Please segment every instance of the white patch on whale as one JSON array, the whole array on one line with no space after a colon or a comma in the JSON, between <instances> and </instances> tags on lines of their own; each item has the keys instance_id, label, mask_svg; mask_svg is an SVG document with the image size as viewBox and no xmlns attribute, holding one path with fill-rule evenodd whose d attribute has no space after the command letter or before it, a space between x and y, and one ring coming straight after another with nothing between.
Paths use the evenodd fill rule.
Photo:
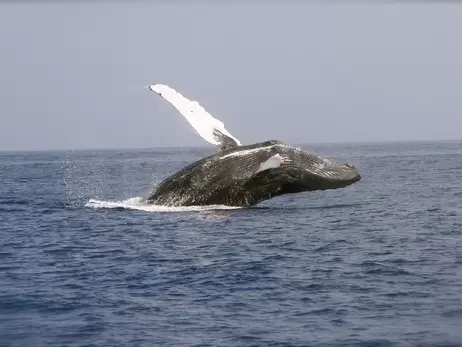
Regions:
<instances>
[{"instance_id":1,"label":"white patch on whale","mask_svg":"<svg viewBox=\"0 0 462 347\"><path fill-rule=\"evenodd\" d=\"M277 145L270 145L270 146L254 148L252 149L238 151L230 153L220 157L220 159L225 159L231 157L235 157L244 156L257 152L266 150L270 150L270 149L275 147Z\"/></svg>"},{"instance_id":2,"label":"white patch on whale","mask_svg":"<svg viewBox=\"0 0 462 347\"><path fill-rule=\"evenodd\" d=\"M219 159L225 159L231 157L236 157L245 156L254 153L262 151L268 151L276 147L285 148L293 148L295 152L296 151L300 150L299 149L282 143L276 143L278 144L274 144L266 146L256 148L237 151L227 154L223 156L219 157Z\"/></svg>"},{"instance_id":3,"label":"white patch on whale","mask_svg":"<svg viewBox=\"0 0 462 347\"><path fill-rule=\"evenodd\" d=\"M214 131L216 130L236 141L237 145L241 145L240 141L231 135L225 128L223 122L213 117L196 101L192 101L188 99L174 89L166 85L160 84L154 84L149 86L150 89L165 99L173 105L186 119L202 138L208 142L215 145L220 145L220 143L214 135Z\"/></svg>"},{"instance_id":4,"label":"white patch on whale","mask_svg":"<svg viewBox=\"0 0 462 347\"><path fill-rule=\"evenodd\" d=\"M322 170L325 168L326 163L324 162L320 163L313 163L313 166L315 169Z\"/></svg>"},{"instance_id":5,"label":"white patch on whale","mask_svg":"<svg viewBox=\"0 0 462 347\"><path fill-rule=\"evenodd\" d=\"M258 173L267 170L280 167L282 164L287 162L290 160L286 157L283 157L279 154L275 154L275 155L271 157L267 160L264 162L260 164L259 169L255 172Z\"/></svg>"}]
</instances>

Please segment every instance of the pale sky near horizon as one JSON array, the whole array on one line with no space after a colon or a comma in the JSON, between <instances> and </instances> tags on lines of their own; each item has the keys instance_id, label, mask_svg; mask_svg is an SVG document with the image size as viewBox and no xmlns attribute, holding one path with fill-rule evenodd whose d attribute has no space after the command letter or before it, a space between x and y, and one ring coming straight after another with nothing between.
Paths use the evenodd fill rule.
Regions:
<instances>
[{"instance_id":1,"label":"pale sky near horizon","mask_svg":"<svg viewBox=\"0 0 462 347\"><path fill-rule=\"evenodd\" d=\"M207 145L172 106L147 89L150 83L163 83L198 101L215 117L223 121L228 131L246 144L275 138L290 143L349 142L462 139L462 6L455 4L418 3L378 4L302 1L284 2L179 1L85 2L29 2L0 4L0 150L106 148Z\"/></svg>"}]
</instances>

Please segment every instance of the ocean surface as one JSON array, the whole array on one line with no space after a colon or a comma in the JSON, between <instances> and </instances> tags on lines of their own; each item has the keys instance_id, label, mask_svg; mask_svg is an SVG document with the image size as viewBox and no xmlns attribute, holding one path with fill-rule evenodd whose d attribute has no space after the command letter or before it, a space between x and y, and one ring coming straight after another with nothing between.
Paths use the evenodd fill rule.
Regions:
<instances>
[{"instance_id":1,"label":"ocean surface","mask_svg":"<svg viewBox=\"0 0 462 347\"><path fill-rule=\"evenodd\" d=\"M417 143L322 145L301 146L324 157L357 165L362 176L361 181L345 189L283 196L248 209L230 209L225 207L171 208L143 205L140 200L163 178L198 159L215 152L215 147L166 149L0 153L0 346L393 346L462 346L462 142Z\"/></svg>"}]
</instances>

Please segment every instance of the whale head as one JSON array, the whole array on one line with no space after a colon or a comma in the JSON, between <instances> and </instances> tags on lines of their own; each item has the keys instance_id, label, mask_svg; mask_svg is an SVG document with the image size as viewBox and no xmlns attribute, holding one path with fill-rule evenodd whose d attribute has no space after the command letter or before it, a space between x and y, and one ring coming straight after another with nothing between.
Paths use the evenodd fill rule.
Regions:
<instances>
[{"instance_id":1,"label":"whale head","mask_svg":"<svg viewBox=\"0 0 462 347\"><path fill-rule=\"evenodd\" d=\"M356 167L350 164L339 164L335 162L318 156L302 149L287 145L281 142L272 141L274 144L269 147L261 146L261 148L270 148L265 152L259 152L260 158L263 154L263 159L258 165L253 175L245 184L244 190L247 200L256 203L279 195L311 191L344 188L360 180L361 177Z\"/></svg>"}]
</instances>

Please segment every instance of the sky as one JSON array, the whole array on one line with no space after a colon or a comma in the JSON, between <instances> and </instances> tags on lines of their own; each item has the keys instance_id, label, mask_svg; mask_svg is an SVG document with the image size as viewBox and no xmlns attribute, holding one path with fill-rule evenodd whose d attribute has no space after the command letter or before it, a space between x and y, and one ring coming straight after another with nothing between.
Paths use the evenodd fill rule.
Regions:
<instances>
[{"instance_id":1,"label":"sky","mask_svg":"<svg viewBox=\"0 0 462 347\"><path fill-rule=\"evenodd\" d=\"M296 144L319 143L462 139L462 6L449 3L412 2L369 4L364 2L348 3L329 1L160 1L43 1L13 1L0 3L0 150L119 148L141 148L161 146L207 146L177 111L147 87L154 83L168 84L190 99L196 99L215 117L224 122L227 130L245 144L274 139Z\"/></svg>"}]
</instances>

